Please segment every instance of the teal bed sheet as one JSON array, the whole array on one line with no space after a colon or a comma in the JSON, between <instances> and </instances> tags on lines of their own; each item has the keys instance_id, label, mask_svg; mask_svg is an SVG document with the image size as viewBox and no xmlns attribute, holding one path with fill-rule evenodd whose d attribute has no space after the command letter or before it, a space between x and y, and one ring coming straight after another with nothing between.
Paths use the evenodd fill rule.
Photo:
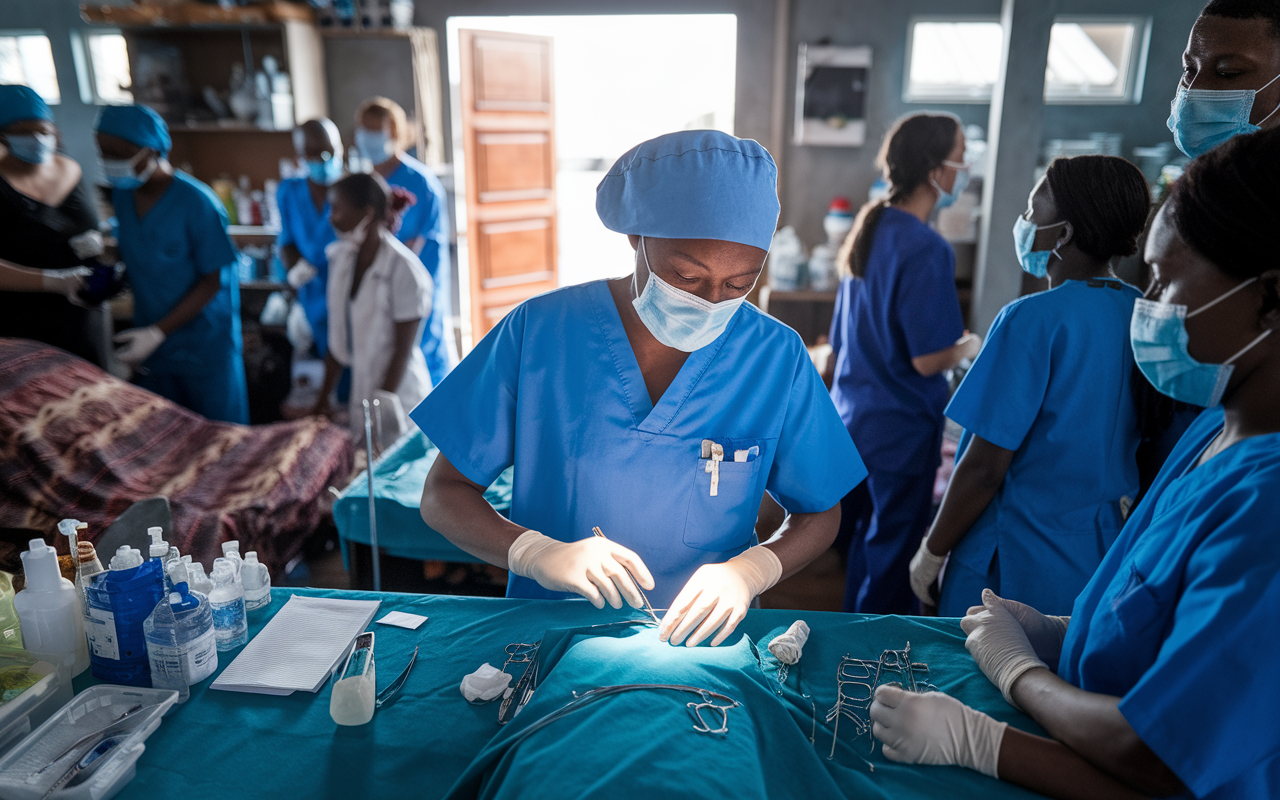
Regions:
<instances>
[{"instance_id":1,"label":"teal bed sheet","mask_svg":"<svg viewBox=\"0 0 1280 800\"><path fill-rule=\"evenodd\" d=\"M209 690L210 680L192 689L190 701L173 709L147 741L133 780L118 796L121 800L166 797L200 800L234 798L413 798L474 797L570 798L602 795L606 785L611 797L735 797L950 798L984 800L1034 797L1028 792L961 768L905 766L888 762L845 722L834 759L827 761L833 739L824 715L836 700L835 671L842 655L871 659L911 642L913 659L929 664L931 682L959 699L1025 730L1041 733L1031 721L1006 703L964 650L964 637L955 619L862 616L823 612L752 610L729 642L719 648L674 648L656 641L652 627L637 627L599 637L566 630L633 618L633 612L594 609L587 601L541 601L273 588L273 605L249 616L253 636L292 594L382 601L375 620L396 609L429 617L417 631L373 624L379 689L399 675L415 646L421 647L416 665L395 702L379 710L367 726L336 727L328 715L330 687L281 697ZM498 703L471 705L459 693L459 680L484 662L502 668L508 643L549 642L542 680L528 705L506 726L497 725ZM743 703L727 712L729 732L721 738L695 732L685 703L695 698L670 692L644 691L607 697L532 734L513 749L509 739L580 692L602 685L651 681L710 687ZM779 696L775 660L764 648L799 617L813 629L798 669L793 667ZM94 682L86 671L76 682L77 691ZM219 655L221 671L239 650Z\"/></svg>"},{"instance_id":2,"label":"teal bed sheet","mask_svg":"<svg viewBox=\"0 0 1280 800\"><path fill-rule=\"evenodd\" d=\"M373 472L379 548L385 554L411 559L475 562L476 558L456 547L421 519L419 507L426 475L440 452L416 427L413 432L401 438L375 462ZM350 541L370 545L367 475L362 471L342 492L333 505L334 520L339 533L345 565L349 568L348 549ZM486 491L485 498L504 517L510 509L512 492L512 471L508 468Z\"/></svg>"}]
</instances>

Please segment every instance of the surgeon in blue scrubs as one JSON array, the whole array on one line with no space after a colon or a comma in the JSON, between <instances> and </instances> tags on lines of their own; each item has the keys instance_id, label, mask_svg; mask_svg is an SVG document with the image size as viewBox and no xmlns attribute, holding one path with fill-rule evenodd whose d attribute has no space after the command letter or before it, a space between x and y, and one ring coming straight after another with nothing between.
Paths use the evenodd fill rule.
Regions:
<instances>
[{"instance_id":1,"label":"surgeon in blue scrubs","mask_svg":"<svg viewBox=\"0 0 1280 800\"><path fill-rule=\"evenodd\" d=\"M891 188L887 199L865 205L858 216L838 260L845 275L838 289L830 333L833 401L870 471L869 479L843 500L842 538L849 538L844 611L909 614L916 610L907 569L932 516L934 479L941 460L943 410L949 393L945 372L978 353L980 340L964 330L956 288L954 250L927 222L936 209L952 204L965 188L969 171L964 162L965 138L958 119L948 114L917 114L900 119L886 137L878 161Z\"/></svg>"},{"instance_id":2,"label":"surgeon in blue scrubs","mask_svg":"<svg viewBox=\"0 0 1280 800\"><path fill-rule=\"evenodd\" d=\"M1052 614L1066 614L1124 524L1124 514L1140 488L1136 456L1140 434L1132 377L1134 364L1128 333L1134 302L1142 293L1112 277L1110 263L1135 252L1149 213L1149 188L1141 172L1126 160L1106 155L1056 159L1030 195L1027 211L1015 221L1014 242L1022 268L1036 278L1048 278L1050 290L1018 299L1003 308L990 329L982 351L947 407L946 415L964 428L952 479L933 525L911 562L912 588L923 605L937 605L942 616L959 616L979 601L984 588ZM935 583L945 561L947 566L939 603Z\"/></svg>"},{"instance_id":3,"label":"surgeon in blue scrubs","mask_svg":"<svg viewBox=\"0 0 1280 800\"><path fill-rule=\"evenodd\" d=\"M423 520L464 550L511 571L508 596L528 598L586 597L598 607L642 604L637 583L664 614L658 637L673 644L723 643L759 594L827 550L838 531L841 498L867 474L797 333L744 302L764 264L779 212L774 161L759 144L715 131L684 131L646 141L622 156L597 187L597 210L606 228L627 235L636 251L634 275L555 290L527 301L509 313L410 415L442 452L426 479L422 503ZM482 496L486 486L513 463L515 484L509 521L494 511ZM766 490L789 513L779 532L758 544L753 527Z\"/></svg>"},{"instance_id":4,"label":"surgeon in blue scrubs","mask_svg":"<svg viewBox=\"0 0 1280 800\"><path fill-rule=\"evenodd\" d=\"M1153 273L1145 298L1136 302L1130 331L1136 361L1155 387L1175 399L1208 408L1187 431L1068 617L1051 616L988 592L962 621L970 653L1007 700L1031 716L1051 738L1018 731L941 693L910 694L882 685L869 712L887 758L906 762L963 765L1057 798L1193 797L1202 800L1266 800L1280 796L1280 684L1274 674L1280 655L1280 536L1280 271L1275 258L1280 202L1280 129L1236 137L1191 163L1153 224L1144 255Z\"/></svg>"},{"instance_id":5,"label":"surgeon in blue scrubs","mask_svg":"<svg viewBox=\"0 0 1280 800\"><path fill-rule=\"evenodd\" d=\"M210 419L245 424L249 422L239 314L238 255L228 235L226 209L208 186L171 166L166 157L172 144L166 124L152 109L138 105L103 107L94 126L104 174L113 188L112 202L116 217L118 245L134 298L134 327L118 335L117 358L135 370L135 382Z\"/></svg>"},{"instance_id":6,"label":"surgeon in blue scrubs","mask_svg":"<svg viewBox=\"0 0 1280 800\"><path fill-rule=\"evenodd\" d=\"M307 177L282 180L278 189L277 200L281 218L281 230L277 238L279 257L288 270L288 282L295 288L321 358L327 354L327 303L326 296L328 265L325 248L337 238L329 219L328 190L343 174L343 149L336 125L326 117L305 122L293 131L294 149L307 167Z\"/></svg>"},{"instance_id":7,"label":"surgeon in blue scrubs","mask_svg":"<svg viewBox=\"0 0 1280 800\"><path fill-rule=\"evenodd\" d=\"M449 219L444 188L430 168L404 151L403 144L410 132L404 109L392 100L382 97L374 97L362 103L356 114L355 146L360 155L371 160L374 170L392 186L404 188L414 196L416 202L404 212L396 236L415 253L431 275L435 286L430 314L424 326L421 343L433 384L438 385L457 362L456 346L452 330L447 324L452 309L451 264L449 244Z\"/></svg>"}]
</instances>

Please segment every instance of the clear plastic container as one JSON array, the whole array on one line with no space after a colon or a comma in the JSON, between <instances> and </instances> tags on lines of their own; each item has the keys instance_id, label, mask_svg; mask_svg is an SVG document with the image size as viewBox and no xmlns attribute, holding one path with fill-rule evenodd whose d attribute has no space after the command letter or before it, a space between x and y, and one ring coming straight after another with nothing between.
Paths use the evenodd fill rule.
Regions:
<instances>
[{"instance_id":1,"label":"clear plastic container","mask_svg":"<svg viewBox=\"0 0 1280 800\"><path fill-rule=\"evenodd\" d=\"M107 759L83 784L64 788L50 796L59 800L107 800L120 791L136 775L136 761L145 749L144 742L159 725L163 716L176 700L177 693L172 691L97 684L77 695L33 732L0 758L0 796L8 800L41 800L72 763L72 754L38 776L34 774L69 746L84 736L101 730L137 704L143 707L121 725L128 728L124 739L103 758Z\"/></svg>"},{"instance_id":2,"label":"clear plastic container","mask_svg":"<svg viewBox=\"0 0 1280 800\"><path fill-rule=\"evenodd\" d=\"M271 580L269 570L266 565L259 562L255 551L250 551L245 555L244 562L241 567L241 580L244 591L246 611L251 612L269 606L271 602Z\"/></svg>"},{"instance_id":3,"label":"clear plastic container","mask_svg":"<svg viewBox=\"0 0 1280 800\"><path fill-rule=\"evenodd\" d=\"M34 674L42 675L41 679L13 699L0 705L0 755L44 721L71 698L73 693L70 684L62 680L54 666L48 662L36 661L29 669Z\"/></svg>"}]
</instances>

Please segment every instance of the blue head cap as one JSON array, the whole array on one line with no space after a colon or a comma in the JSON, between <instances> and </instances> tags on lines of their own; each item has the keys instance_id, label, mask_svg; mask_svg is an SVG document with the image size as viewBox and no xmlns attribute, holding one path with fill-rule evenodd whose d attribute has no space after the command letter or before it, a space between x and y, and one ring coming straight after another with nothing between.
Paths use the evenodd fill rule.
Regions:
<instances>
[{"instance_id":1,"label":"blue head cap","mask_svg":"<svg viewBox=\"0 0 1280 800\"><path fill-rule=\"evenodd\" d=\"M13 123L26 120L38 120L53 121L53 116L49 107L39 95L29 87L23 85L3 84L0 88L0 130Z\"/></svg>"},{"instance_id":2,"label":"blue head cap","mask_svg":"<svg viewBox=\"0 0 1280 800\"><path fill-rule=\"evenodd\" d=\"M620 158L597 187L596 209L604 225L615 232L658 238L693 239L713 239L736 242L769 250L780 212L777 194L777 168L771 156L758 142L711 130L694 130L662 135L638 145Z\"/></svg>"},{"instance_id":3,"label":"blue head cap","mask_svg":"<svg viewBox=\"0 0 1280 800\"><path fill-rule=\"evenodd\" d=\"M94 127L95 131L115 136L142 147L152 148L163 156L167 154L171 148L171 139L166 123L155 111L148 107L140 105L104 106L99 114Z\"/></svg>"}]
</instances>

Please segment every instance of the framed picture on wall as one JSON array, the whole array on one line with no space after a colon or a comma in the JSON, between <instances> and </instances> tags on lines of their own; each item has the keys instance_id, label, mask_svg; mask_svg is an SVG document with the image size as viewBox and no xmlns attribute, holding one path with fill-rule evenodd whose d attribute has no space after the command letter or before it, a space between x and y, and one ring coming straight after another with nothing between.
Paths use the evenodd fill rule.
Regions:
<instances>
[{"instance_id":1,"label":"framed picture on wall","mask_svg":"<svg viewBox=\"0 0 1280 800\"><path fill-rule=\"evenodd\" d=\"M866 98L873 51L868 46L846 47L802 44L799 49L794 134L794 143L804 145L831 146L863 146L866 138Z\"/></svg>"}]
</instances>

